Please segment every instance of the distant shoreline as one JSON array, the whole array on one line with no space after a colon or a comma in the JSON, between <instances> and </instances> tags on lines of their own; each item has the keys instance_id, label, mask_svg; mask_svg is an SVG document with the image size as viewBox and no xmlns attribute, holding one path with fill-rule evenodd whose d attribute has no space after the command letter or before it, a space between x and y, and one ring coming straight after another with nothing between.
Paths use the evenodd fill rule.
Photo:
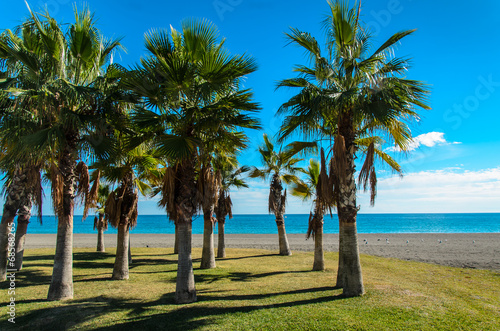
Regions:
<instances>
[{"instance_id":1,"label":"distant shoreline","mask_svg":"<svg viewBox=\"0 0 500 331\"><path fill-rule=\"evenodd\" d=\"M447 266L469 268L486 269L500 272L500 233L408 233L370 234L358 233L358 242L361 254L371 255L438 264ZM264 249L274 251L278 251L278 239L276 234L226 234L226 248L245 248ZM172 247L174 242L174 234L143 234L131 233L132 255L134 247ZM37 248L55 248L56 234L32 234L28 233L25 246L27 250ZM314 247L313 239L305 240L305 234L287 234L292 251L312 251ZM74 247L87 247L91 248L96 246L97 234L74 234ZM324 247L326 251L338 251L338 234L324 234ZM105 234L105 247L116 247L116 234ZM203 235L199 234L193 234L193 247L201 247ZM217 235L214 235L215 247L217 247Z\"/></svg>"}]
</instances>

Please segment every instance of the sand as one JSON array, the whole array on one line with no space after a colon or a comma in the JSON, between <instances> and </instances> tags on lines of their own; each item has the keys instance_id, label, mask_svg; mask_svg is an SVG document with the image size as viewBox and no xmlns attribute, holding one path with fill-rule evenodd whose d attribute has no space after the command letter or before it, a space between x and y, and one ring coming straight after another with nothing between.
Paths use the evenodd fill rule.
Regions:
<instances>
[{"instance_id":1,"label":"sand","mask_svg":"<svg viewBox=\"0 0 500 331\"><path fill-rule=\"evenodd\" d=\"M500 271L500 233L468 234L443 234L420 233L416 234L358 234L360 253L377 256L424 262L456 267L484 269ZM226 248L254 248L278 251L278 237L274 234L226 234ZM173 234L137 234L131 233L131 247L173 247L174 238ZM55 248L56 234L28 234L25 245L26 249L47 247ZM292 251L312 251L314 247L313 239L305 240L305 235L299 234L288 234L289 243ZM96 247L97 234L74 234L74 247ZM326 251L338 251L338 234L324 234L324 246ZM105 247L116 247L116 235L110 234L105 234ZM193 237L193 247L202 247L202 235L195 235ZM215 247L217 247L217 235L215 235Z\"/></svg>"}]
</instances>

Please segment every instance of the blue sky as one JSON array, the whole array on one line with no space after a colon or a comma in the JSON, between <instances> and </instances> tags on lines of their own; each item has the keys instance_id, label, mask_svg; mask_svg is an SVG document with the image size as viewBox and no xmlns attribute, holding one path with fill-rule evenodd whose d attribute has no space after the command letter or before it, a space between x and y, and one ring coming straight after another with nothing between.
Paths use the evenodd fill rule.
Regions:
<instances>
[{"instance_id":1,"label":"blue sky","mask_svg":"<svg viewBox=\"0 0 500 331\"><path fill-rule=\"evenodd\" d=\"M463 1L399 0L365 1L363 2L362 19L378 35L376 45L380 44L397 31L418 28L417 33L403 40L396 50L397 56L411 56L413 65L408 72L408 78L422 80L430 85L432 92L429 100L432 110L422 112L422 121L411 128L415 139L413 151L404 157L398 157L406 174L402 180L382 167L378 172L379 180L376 207L370 208L367 195L359 193L360 212L500 212L500 141L498 126L500 122L500 24L500 2L492 0ZM221 35L227 39L226 46L232 53L246 53L255 57L260 69L246 79L245 85L254 91L256 100L263 108L259 115L266 133L275 134L282 122L275 115L277 108L293 94L286 90L275 91L276 81L294 76L291 70L294 64L306 64L307 60L301 50L287 44L283 33L293 27L312 33L319 41L323 40L321 22L328 9L326 0L303 1L227 0L201 1L91 1L86 2L99 20L98 26L106 37L124 37L123 43L127 50L115 57L115 61L127 66L136 63L144 53L143 34L152 29L179 27L182 20L188 18L207 18L217 25ZM252 180L250 189L233 192L234 213L267 213L268 184ZM2 4L0 15L0 30L16 26L28 15L24 1L15 0ZM28 2L35 11L46 6L54 17L63 22L72 22L74 1L67 0L33 1ZM243 164L260 165L255 149L262 139L262 131L250 134L252 145L240 160ZM310 204L291 199L287 208L287 213L309 213ZM139 212L145 214L163 213L156 205L156 200L142 200ZM44 214L52 214L48 200L44 209Z\"/></svg>"}]
</instances>

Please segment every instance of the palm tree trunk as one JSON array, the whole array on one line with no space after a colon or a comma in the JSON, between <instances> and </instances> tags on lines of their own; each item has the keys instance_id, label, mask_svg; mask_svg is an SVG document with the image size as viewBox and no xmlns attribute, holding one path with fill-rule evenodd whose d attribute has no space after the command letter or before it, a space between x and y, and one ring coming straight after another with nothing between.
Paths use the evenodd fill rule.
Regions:
<instances>
[{"instance_id":1,"label":"palm tree trunk","mask_svg":"<svg viewBox=\"0 0 500 331\"><path fill-rule=\"evenodd\" d=\"M25 188L25 193L21 199L18 212L17 223L17 227L15 237L15 264L14 269L19 271L22 269L24 253L24 247L27 229L31 215L32 204L33 198L32 190L26 190Z\"/></svg>"},{"instance_id":2,"label":"palm tree trunk","mask_svg":"<svg viewBox=\"0 0 500 331\"><path fill-rule=\"evenodd\" d=\"M342 225L339 220L339 254L338 267L336 281L336 286L334 286L338 289L344 287L343 283L344 275L344 256L343 252L344 242L344 233L341 229Z\"/></svg>"},{"instance_id":3,"label":"palm tree trunk","mask_svg":"<svg viewBox=\"0 0 500 331\"><path fill-rule=\"evenodd\" d=\"M289 245L285 229L285 227L283 215L276 217L276 222L278 230L279 240L279 254L283 256L288 256L292 255Z\"/></svg>"},{"instance_id":4,"label":"palm tree trunk","mask_svg":"<svg viewBox=\"0 0 500 331\"><path fill-rule=\"evenodd\" d=\"M225 220L221 218L220 217L217 221L218 225L218 243L217 258L224 258L226 257L225 246Z\"/></svg>"},{"instance_id":5,"label":"palm tree trunk","mask_svg":"<svg viewBox=\"0 0 500 331\"><path fill-rule=\"evenodd\" d=\"M184 219L177 223L179 240L178 265L176 285L175 301L181 304L186 303L196 302L196 293L192 260L191 251L192 229L192 224L190 219Z\"/></svg>"},{"instance_id":6,"label":"palm tree trunk","mask_svg":"<svg viewBox=\"0 0 500 331\"><path fill-rule=\"evenodd\" d=\"M364 294L364 290L357 238L356 220L358 209L356 205L356 199L355 166L354 160L355 148L355 139L352 120L347 114L341 121L339 128L340 133L344 137L346 154L346 170L343 178L340 178L338 209L339 222L339 262L343 263L339 268L344 297L350 297L359 296Z\"/></svg>"},{"instance_id":7,"label":"palm tree trunk","mask_svg":"<svg viewBox=\"0 0 500 331\"><path fill-rule=\"evenodd\" d=\"M214 225L212 219L213 212L213 208L208 210L204 211L204 225L203 242L202 257L200 267L202 269L210 269L216 267L215 259L214 246L214 237L213 233Z\"/></svg>"},{"instance_id":8,"label":"palm tree trunk","mask_svg":"<svg viewBox=\"0 0 500 331\"><path fill-rule=\"evenodd\" d=\"M73 242L73 226L74 204L76 181L75 171L76 165L73 154L74 148L69 147L77 142L67 138L68 144L61 155L59 167L63 183L62 192L62 204L58 212L58 226L55 256L51 282L48 293L48 300L64 300L73 298L73 272L72 274L73 260L72 248Z\"/></svg>"},{"instance_id":9,"label":"palm tree trunk","mask_svg":"<svg viewBox=\"0 0 500 331\"><path fill-rule=\"evenodd\" d=\"M15 240L15 234L11 232L15 217L20 205L21 201L24 196L26 183L26 173L21 172L19 169L16 169L13 176L11 183L7 190L6 199L3 208L2 218L0 224L0 281L6 280L7 269L14 269L14 265L8 265L9 251L9 241L12 242Z\"/></svg>"},{"instance_id":10,"label":"palm tree trunk","mask_svg":"<svg viewBox=\"0 0 500 331\"><path fill-rule=\"evenodd\" d=\"M317 213L314 217L316 217L315 222L317 222L316 226L314 239L315 243L314 260L313 267L312 271L321 271L325 270L324 260L323 241L323 217Z\"/></svg>"},{"instance_id":11,"label":"palm tree trunk","mask_svg":"<svg viewBox=\"0 0 500 331\"><path fill-rule=\"evenodd\" d=\"M23 263L24 249L25 240L28 226L30 217L29 215L19 215L17 221L17 227L15 237L15 265L14 269L18 271L22 270Z\"/></svg>"},{"instance_id":12,"label":"palm tree trunk","mask_svg":"<svg viewBox=\"0 0 500 331\"><path fill-rule=\"evenodd\" d=\"M179 249L178 234L178 229L177 225L174 225L175 230L174 241L174 254L178 254Z\"/></svg>"},{"instance_id":13,"label":"palm tree trunk","mask_svg":"<svg viewBox=\"0 0 500 331\"><path fill-rule=\"evenodd\" d=\"M105 252L104 235L104 227L105 229L104 222L104 214L99 213L99 219L97 223L98 236L97 237L97 252Z\"/></svg>"},{"instance_id":14,"label":"palm tree trunk","mask_svg":"<svg viewBox=\"0 0 500 331\"><path fill-rule=\"evenodd\" d=\"M176 173L176 183L175 183L177 194L175 198L176 211L175 218L178 235L178 264L176 286L175 301L180 304L190 303L196 301L196 292L191 252L192 242L192 218L196 211L197 207L196 199L195 164L195 157L185 160L177 166Z\"/></svg>"},{"instance_id":15,"label":"palm tree trunk","mask_svg":"<svg viewBox=\"0 0 500 331\"><path fill-rule=\"evenodd\" d=\"M12 243L14 233L10 233L14 222L15 214L6 210L5 205L0 225L0 247L1 251L0 258L0 280L2 281L6 280L7 273L7 269L14 269L10 267L10 264L8 268L9 259L9 238Z\"/></svg>"},{"instance_id":16,"label":"palm tree trunk","mask_svg":"<svg viewBox=\"0 0 500 331\"><path fill-rule=\"evenodd\" d=\"M118 226L117 245L115 261L113 270L112 279L117 280L122 280L129 279L129 260L128 256L129 248L129 226L128 222L121 222Z\"/></svg>"}]
</instances>

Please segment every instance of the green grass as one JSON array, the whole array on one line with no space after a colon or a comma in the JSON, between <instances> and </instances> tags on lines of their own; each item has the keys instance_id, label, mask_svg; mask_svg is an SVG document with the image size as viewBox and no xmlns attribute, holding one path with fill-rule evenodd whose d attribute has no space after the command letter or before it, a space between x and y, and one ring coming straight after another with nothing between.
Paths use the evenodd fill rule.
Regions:
<instances>
[{"instance_id":1,"label":"green grass","mask_svg":"<svg viewBox=\"0 0 500 331\"><path fill-rule=\"evenodd\" d=\"M0 330L35 330L228 330L500 330L500 274L491 271L454 268L368 256L362 256L362 262L366 296L346 299L341 297L341 290L333 288L338 254L326 253L327 272L311 272L313 253L296 253L289 257L281 257L267 250L227 249L228 258L218 260L216 270L198 270L201 249L193 251L198 302L187 305L174 305L176 258L171 249L137 248L132 251L134 260L128 281L110 281L114 259L113 248L102 254L89 249L74 249L74 299L63 302L50 302L45 300L50 282L54 251L50 249L29 250L26 255L24 269L16 275L16 325L7 322L7 284L3 283L0 292Z\"/></svg>"}]
</instances>

